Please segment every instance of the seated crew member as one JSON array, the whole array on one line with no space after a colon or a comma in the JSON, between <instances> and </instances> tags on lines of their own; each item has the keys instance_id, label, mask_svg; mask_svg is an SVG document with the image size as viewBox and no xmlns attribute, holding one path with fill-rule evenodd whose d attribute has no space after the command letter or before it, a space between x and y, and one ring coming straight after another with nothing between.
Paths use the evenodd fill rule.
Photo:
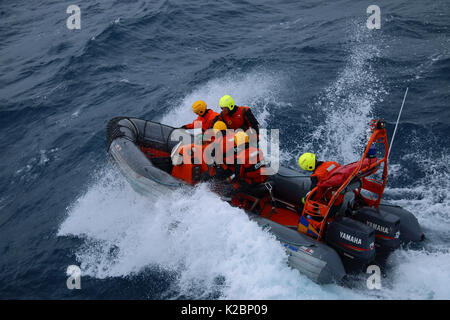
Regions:
<instances>
[{"instance_id":1,"label":"seated crew member","mask_svg":"<svg viewBox=\"0 0 450 320\"><path fill-rule=\"evenodd\" d=\"M311 185L310 190L315 188L319 182L327 178L333 171L339 167L339 164L333 161L329 161L325 162L317 160L315 154L311 153L304 153L299 157L298 162L299 166L304 170L310 171L314 172L311 175ZM301 199L303 204L306 197Z\"/></svg>"},{"instance_id":2,"label":"seated crew member","mask_svg":"<svg viewBox=\"0 0 450 320\"><path fill-rule=\"evenodd\" d=\"M202 132L205 132L207 129L212 128L214 120L218 115L219 114L210 109L207 109L207 105L204 101L200 100L197 101L192 104L192 109L194 113L198 115L197 119L193 122L189 124L184 125L180 128L187 129L194 129L194 125L195 121L201 121L202 125Z\"/></svg>"},{"instance_id":3,"label":"seated crew member","mask_svg":"<svg viewBox=\"0 0 450 320\"><path fill-rule=\"evenodd\" d=\"M267 179L267 175L263 175L262 173L265 166L263 162L263 155L261 150L249 144L249 136L245 133L240 131L236 133L234 137L236 148L235 162L233 168L233 174L228 177L227 181L233 184L234 192L247 191L251 189L255 189L256 186L264 183Z\"/></svg>"},{"instance_id":4,"label":"seated crew member","mask_svg":"<svg viewBox=\"0 0 450 320\"><path fill-rule=\"evenodd\" d=\"M256 134L259 134L259 125L257 120L254 116L249 107L235 105L234 100L231 96L225 95L219 100L219 105L222 110L220 114L215 118L214 122L219 121L225 122L228 128L236 130L239 129L246 131L250 128L254 129L256 132Z\"/></svg>"},{"instance_id":5,"label":"seated crew member","mask_svg":"<svg viewBox=\"0 0 450 320\"><path fill-rule=\"evenodd\" d=\"M208 164L209 170L203 174L202 179L204 181L209 180L213 178L217 180L223 180L233 172L230 172L230 167L234 162L234 132L227 132L227 127L225 123L221 121L217 121L213 127L214 136L212 137L213 141L206 146L203 153L203 160Z\"/></svg>"}]
</instances>

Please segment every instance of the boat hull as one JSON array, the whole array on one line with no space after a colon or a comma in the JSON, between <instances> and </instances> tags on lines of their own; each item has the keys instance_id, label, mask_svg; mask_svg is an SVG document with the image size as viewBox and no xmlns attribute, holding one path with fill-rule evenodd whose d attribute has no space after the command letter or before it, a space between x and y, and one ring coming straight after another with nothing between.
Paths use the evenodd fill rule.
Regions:
<instances>
[{"instance_id":1,"label":"boat hull","mask_svg":"<svg viewBox=\"0 0 450 320\"><path fill-rule=\"evenodd\" d=\"M146 196L156 197L163 197L171 190L190 186L183 181L175 178L170 174L172 166L171 157L172 151L179 142L180 134L184 141L188 140L193 142L193 138L188 131L176 130L172 127L153 122L135 118L119 117L111 120L107 127L108 152L113 163L117 165L123 175L135 191ZM273 195L276 200L287 205L288 209L279 210L278 216L282 216L281 211L291 215L290 225L277 221L277 213L269 216L255 214L246 209L249 219L254 221L264 229L268 229L285 248L288 258L288 264L319 284L340 283L353 268L338 249L332 243L320 242L296 230L300 217L297 213L302 199L310 189L310 177L288 168L280 167L279 171L269 179L273 185ZM402 243L417 242L424 239L423 233L417 220L412 213L400 207L384 203L380 205L378 209L363 207L353 212L353 216L364 215L367 219L355 219L355 223L361 223L360 230L369 226L373 227L375 223L384 224L389 236L393 236L390 242L384 239L377 242L380 251L388 252L398 247ZM141 146L149 146L158 150L163 156L150 160L142 151ZM359 271L366 266L358 264ZM399 227L399 235L395 230ZM377 232L385 230L380 228ZM400 238L394 239L394 235Z\"/></svg>"}]
</instances>

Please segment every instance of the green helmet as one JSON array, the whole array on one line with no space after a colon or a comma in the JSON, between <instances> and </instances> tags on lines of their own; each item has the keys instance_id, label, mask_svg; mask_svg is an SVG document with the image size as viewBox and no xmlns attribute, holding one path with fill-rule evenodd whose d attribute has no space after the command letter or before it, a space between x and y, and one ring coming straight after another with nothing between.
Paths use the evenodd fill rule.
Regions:
<instances>
[{"instance_id":1,"label":"green helmet","mask_svg":"<svg viewBox=\"0 0 450 320\"><path fill-rule=\"evenodd\" d=\"M304 170L313 171L315 168L316 161L316 157L315 154L311 153L304 153L299 157L298 162L299 166Z\"/></svg>"},{"instance_id":2,"label":"green helmet","mask_svg":"<svg viewBox=\"0 0 450 320\"><path fill-rule=\"evenodd\" d=\"M228 108L230 111L234 109L235 105L233 98L229 95L224 95L220 100L219 102L219 106L222 108Z\"/></svg>"}]
</instances>

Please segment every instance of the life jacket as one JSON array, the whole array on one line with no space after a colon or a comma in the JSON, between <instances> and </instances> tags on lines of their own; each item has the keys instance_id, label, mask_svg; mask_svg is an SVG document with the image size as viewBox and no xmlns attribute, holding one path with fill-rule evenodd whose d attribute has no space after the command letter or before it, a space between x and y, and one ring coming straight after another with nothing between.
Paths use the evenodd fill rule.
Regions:
<instances>
[{"instance_id":1,"label":"life jacket","mask_svg":"<svg viewBox=\"0 0 450 320\"><path fill-rule=\"evenodd\" d=\"M339 187L344 183L353 172L356 168L359 162L355 162L337 168L330 173L327 177L318 182L318 187L322 188ZM366 170L366 169L370 170L370 174L374 174L374 170L377 170L376 164L378 159L375 157L373 158L365 158L361 167L360 170Z\"/></svg>"},{"instance_id":2,"label":"life jacket","mask_svg":"<svg viewBox=\"0 0 450 320\"><path fill-rule=\"evenodd\" d=\"M190 144L179 147L179 154L183 156L183 161L181 164L173 166L172 173L171 173L173 177L183 180L190 184L194 184L198 182L202 173L208 170L208 167L202 158L205 145L201 146L193 144ZM200 148L199 152L196 154L196 148ZM189 157L189 152L191 154Z\"/></svg>"},{"instance_id":3,"label":"life jacket","mask_svg":"<svg viewBox=\"0 0 450 320\"><path fill-rule=\"evenodd\" d=\"M328 200L332 197L334 193L349 177L354 171L358 165L359 161L342 166L337 165L337 163L333 162L326 162L319 166L318 169L323 166L329 170L321 169L318 174L321 175L321 178L318 177L318 190L315 195L313 199L319 199L323 197ZM366 173L362 176L372 174L379 168L376 166L377 162L377 158L365 158L361 166L360 171L365 171ZM335 207L341 204L343 199L343 195L339 195L334 203ZM338 166L336 167L332 167L332 163ZM325 166L325 164L329 164Z\"/></svg>"},{"instance_id":4,"label":"life jacket","mask_svg":"<svg viewBox=\"0 0 450 320\"><path fill-rule=\"evenodd\" d=\"M204 132L208 129L209 129L213 127L213 122L214 120L219 114L210 109L207 109L204 115L202 116L199 115L195 121L191 123L186 125L186 129L194 129L194 124L197 120L202 122L202 132Z\"/></svg>"},{"instance_id":5,"label":"life jacket","mask_svg":"<svg viewBox=\"0 0 450 320\"><path fill-rule=\"evenodd\" d=\"M327 161L329 162L324 162L318 166L315 170L311 175L311 177L316 177L318 182L317 186L318 186L320 182L327 179L338 167L339 169L339 164L333 161ZM331 191L326 192L327 190L326 188L318 187L315 193L312 198L314 201L320 200L323 198L330 198L331 194Z\"/></svg>"},{"instance_id":6,"label":"life jacket","mask_svg":"<svg viewBox=\"0 0 450 320\"><path fill-rule=\"evenodd\" d=\"M339 164L333 161L327 161L329 162L324 162L316 168L311 177L316 177L319 183L325 179L335 170L339 167Z\"/></svg>"},{"instance_id":7,"label":"life jacket","mask_svg":"<svg viewBox=\"0 0 450 320\"><path fill-rule=\"evenodd\" d=\"M234 135L232 132L228 132L228 134L221 133L224 135L217 137L212 137L215 139L204 148L204 157L208 157L212 156L213 150L215 148L215 152L213 156L214 163L219 166L224 170L233 170L234 161L235 157L234 146ZM209 168L209 172L210 176L214 176L216 172L215 167L210 164ZM220 155L219 150L221 151L222 157L221 161L215 157L217 157Z\"/></svg>"},{"instance_id":8,"label":"life jacket","mask_svg":"<svg viewBox=\"0 0 450 320\"><path fill-rule=\"evenodd\" d=\"M241 129L245 131L250 128L250 125L246 118L246 113L248 109L249 111L249 107L241 106L235 106L236 110L233 110L233 112L226 114L222 112L220 114L218 118L218 119L226 123L228 129L235 129L233 130Z\"/></svg>"},{"instance_id":9,"label":"life jacket","mask_svg":"<svg viewBox=\"0 0 450 320\"><path fill-rule=\"evenodd\" d=\"M246 148L238 152L235 160L236 166L240 166L239 179L243 180L250 184L263 183L267 179L267 175L262 175L262 170L265 166L263 162L263 155L261 150L250 145L246 142Z\"/></svg>"}]
</instances>

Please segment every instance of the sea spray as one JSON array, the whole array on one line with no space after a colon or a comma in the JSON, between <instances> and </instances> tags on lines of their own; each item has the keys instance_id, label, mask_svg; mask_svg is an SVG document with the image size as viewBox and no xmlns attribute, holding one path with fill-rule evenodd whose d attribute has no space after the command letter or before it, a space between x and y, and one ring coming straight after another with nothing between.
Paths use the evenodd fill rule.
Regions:
<instances>
[{"instance_id":1,"label":"sea spray","mask_svg":"<svg viewBox=\"0 0 450 320\"><path fill-rule=\"evenodd\" d=\"M159 269L174 273L173 293L172 297L208 298L218 290L220 298L233 299L335 299L340 298L338 294L333 292L333 285L321 287L288 266L283 246L267 231L262 229L254 222L250 221L245 212L224 202L204 184L191 188L189 193L180 190L159 199L149 199L135 193L117 174L113 169L105 171L83 196L69 209L67 220L60 226L59 236L73 235L84 239L84 244L76 250L76 256L84 275L100 278L132 276L141 272L152 272ZM358 297L348 291L349 298ZM331 292L327 292L327 288L332 288Z\"/></svg>"}]
</instances>

